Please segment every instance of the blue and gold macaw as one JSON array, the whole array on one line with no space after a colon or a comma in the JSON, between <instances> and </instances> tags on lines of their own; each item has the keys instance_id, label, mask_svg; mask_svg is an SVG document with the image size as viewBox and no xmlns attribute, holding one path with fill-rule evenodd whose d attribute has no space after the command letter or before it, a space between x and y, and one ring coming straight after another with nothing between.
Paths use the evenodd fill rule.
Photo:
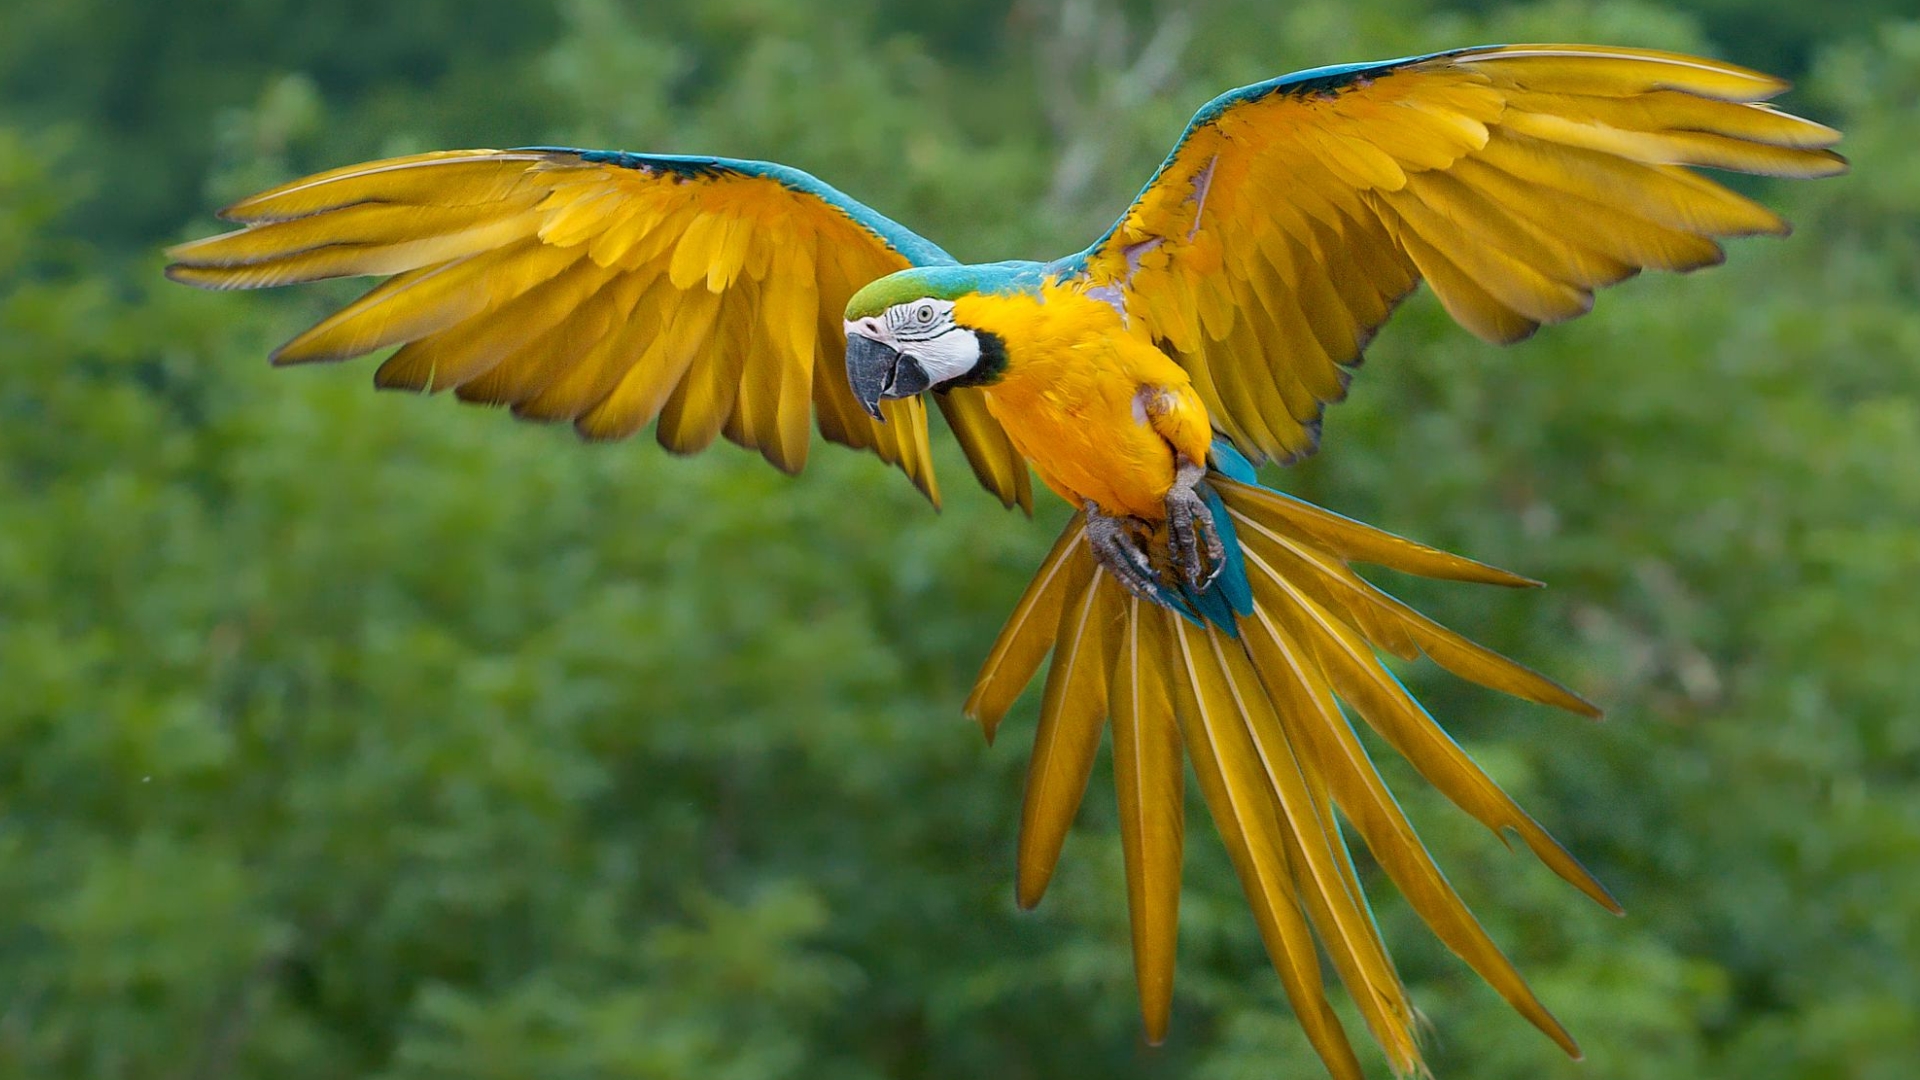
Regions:
<instances>
[{"instance_id":1,"label":"blue and gold macaw","mask_svg":"<svg viewBox=\"0 0 1920 1080\"><path fill-rule=\"evenodd\" d=\"M937 403L981 483L1008 505L1031 509L1030 470L1077 510L995 643L965 709L990 735L1051 652L1022 812L1016 895L1024 907L1041 900L1110 722L1139 996L1148 1039L1162 1039L1170 1012L1183 831L1183 747L1249 898L1266 948L1305 1031L1335 1077L1361 1074L1323 985L1322 950L1397 1073L1421 1068L1414 1010L1370 913L1335 810L1439 938L1569 1054L1577 1048L1457 897L1396 804L1348 721L1355 714L1460 807L1496 832L1510 830L1555 872L1611 911L1610 894L1461 751L1382 664L1381 655L1426 656L1472 682L1588 716L1598 710L1567 689L1432 622L1361 579L1351 564L1519 588L1536 582L1376 530L1262 486L1253 466L1308 455L1372 333L1423 279L1458 322L1484 339L1507 343L1589 310L1595 289L1652 268L1684 272L1722 260L1716 238L1787 232L1775 213L1694 173L1694 166L1793 178L1840 173L1836 131L1765 105L1785 84L1714 60L1571 44L1484 47L1302 72L1229 92L1202 108L1124 216L1086 250L1056 261L961 265L932 243L801 171L764 162L540 147L434 153L353 166L282 185L226 209L243 229L173 249L172 278L209 289L256 288L359 274L388 279L275 352L278 364L339 360L397 346L376 372L377 386L442 392L616 440L650 425L666 449L693 454L722 434L791 473L807 460L810 415L828 440L877 452L937 502L924 402Z\"/></svg>"}]
</instances>

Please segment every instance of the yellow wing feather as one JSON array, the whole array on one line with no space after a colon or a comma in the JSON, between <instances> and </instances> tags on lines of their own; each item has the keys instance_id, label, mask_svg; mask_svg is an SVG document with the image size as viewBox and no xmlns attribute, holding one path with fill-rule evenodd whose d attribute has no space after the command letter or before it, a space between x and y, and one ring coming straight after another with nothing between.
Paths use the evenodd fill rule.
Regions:
<instances>
[{"instance_id":1,"label":"yellow wing feather","mask_svg":"<svg viewBox=\"0 0 1920 1080\"><path fill-rule=\"evenodd\" d=\"M1025 459L1013 445L997 420L988 412L985 400L977 389L961 388L936 395L941 411L980 483L1011 508L1017 506L1030 514L1033 506L1030 470Z\"/></svg>"},{"instance_id":2,"label":"yellow wing feather","mask_svg":"<svg viewBox=\"0 0 1920 1080\"><path fill-rule=\"evenodd\" d=\"M1782 177L1824 177L1846 168L1831 148L1839 133L1765 105L1786 83L1720 62L1651 51L1556 45L1476 48L1389 63L1307 73L1234 92L1202 111L1141 197L1078 265L1091 286L1118 288L1129 313L1189 371L1218 428L1252 457L1291 460L1315 448L1321 408L1345 394L1344 367L1357 361L1371 334L1418 280L1426 280L1455 320L1489 341L1510 342L1590 310L1593 291L1645 269L1687 270L1721 261L1720 238L1787 231L1777 214L1690 171L1703 167Z\"/></svg>"},{"instance_id":3,"label":"yellow wing feather","mask_svg":"<svg viewBox=\"0 0 1920 1080\"><path fill-rule=\"evenodd\" d=\"M892 402L885 412L897 425L879 426L854 401L844 379L841 315L851 293L878 277L942 252L800 173L744 163L544 150L437 152L331 170L242 200L222 212L243 229L172 248L169 276L206 289L259 288L342 276L391 275L388 280L275 351L276 363L340 360L399 345L376 375L379 387L455 392L464 400L508 406L521 418L571 422L588 439L623 438L657 421L658 441L678 453L696 453L722 434L790 472L805 464L811 415L828 439L877 452L938 500L921 403ZM957 425L984 482L1010 503L1028 504L1024 464L1006 458L1004 435L984 412Z\"/></svg>"}]
</instances>

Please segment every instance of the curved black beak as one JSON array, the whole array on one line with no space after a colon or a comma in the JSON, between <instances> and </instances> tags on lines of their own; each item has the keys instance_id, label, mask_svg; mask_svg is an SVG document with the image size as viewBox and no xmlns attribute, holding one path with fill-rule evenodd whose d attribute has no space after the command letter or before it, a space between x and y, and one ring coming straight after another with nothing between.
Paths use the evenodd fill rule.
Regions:
<instances>
[{"instance_id":1,"label":"curved black beak","mask_svg":"<svg viewBox=\"0 0 1920 1080\"><path fill-rule=\"evenodd\" d=\"M918 362L881 342L858 333L849 333L847 340L847 371L850 387L865 410L878 421L885 422L878 406L881 400L909 397L929 389L930 380Z\"/></svg>"}]
</instances>

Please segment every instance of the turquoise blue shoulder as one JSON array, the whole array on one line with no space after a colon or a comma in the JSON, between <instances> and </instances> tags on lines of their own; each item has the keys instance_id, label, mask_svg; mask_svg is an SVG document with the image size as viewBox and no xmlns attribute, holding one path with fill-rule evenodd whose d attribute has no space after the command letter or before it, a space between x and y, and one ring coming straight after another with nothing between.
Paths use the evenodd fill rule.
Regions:
<instances>
[{"instance_id":1,"label":"turquoise blue shoulder","mask_svg":"<svg viewBox=\"0 0 1920 1080\"><path fill-rule=\"evenodd\" d=\"M650 172L665 172L689 181L729 176L759 177L773 180L791 190L821 199L882 241L918 267L953 265L958 261L934 243L804 171L777 163L719 157L638 153L553 146L529 146L514 149L529 152L573 154L585 162Z\"/></svg>"}]
</instances>

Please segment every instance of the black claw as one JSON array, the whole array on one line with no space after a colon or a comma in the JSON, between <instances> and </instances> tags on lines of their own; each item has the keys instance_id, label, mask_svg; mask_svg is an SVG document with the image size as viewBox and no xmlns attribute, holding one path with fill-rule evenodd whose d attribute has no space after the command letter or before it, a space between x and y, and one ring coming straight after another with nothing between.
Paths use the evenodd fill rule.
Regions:
<instances>
[{"instance_id":1,"label":"black claw","mask_svg":"<svg viewBox=\"0 0 1920 1080\"><path fill-rule=\"evenodd\" d=\"M1098 561L1113 574L1118 581L1134 595L1149 602L1156 602L1156 576L1134 522L1130 519L1107 514L1091 501L1085 504L1089 543Z\"/></svg>"},{"instance_id":2,"label":"black claw","mask_svg":"<svg viewBox=\"0 0 1920 1080\"><path fill-rule=\"evenodd\" d=\"M1183 463L1165 500L1167 528L1167 554L1171 572L1196 591L1203 592L1215 582L1225 563L1224 548L1212 510L1196 488L1206 475L1204 466ZM1162 592L1161 574L1153 565L1147 549L1153 531L1146 523L1130 517L1107 514L1091 501L1085 504L1089 544L1096 557L1131 593L1145 600L1158 601Z\"/></svg>"},{"instance_id":3,"label":"black claw","mask_svg":"<svg viewBox=\"0 0 1920 1080\"><path fill-rule=\"evenodd\" d=\"M1205 467L1189 463L1182 465L1166 498L1171 555L1187 582L1199 591L1205 591L1217 577L1224 563L1224 550L1211 509L1195 488L1204 477Z\"/></svg>"}]
</instances>

